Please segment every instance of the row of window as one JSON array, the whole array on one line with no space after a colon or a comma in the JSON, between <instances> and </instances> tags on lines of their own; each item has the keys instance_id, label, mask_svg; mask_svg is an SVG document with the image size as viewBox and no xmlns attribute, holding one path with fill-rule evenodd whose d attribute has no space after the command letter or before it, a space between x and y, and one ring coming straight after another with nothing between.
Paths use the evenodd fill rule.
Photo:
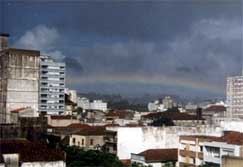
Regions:
<instances>
[{"instance_id":1,"label":"row of window","mask_svg":"<svg viewBox=\"0 0 243 167\"><path fill-rule=\"evenodd\" d=\"M72 138L73 145L76 145L76 138ZM90 139L90 145L93 145L94 144L94 140L92 139ZM81 140L81 145L84 146L84 139ZM78 140L78 146L80 146L80 142Z\"/></svg>"}]
</instances>

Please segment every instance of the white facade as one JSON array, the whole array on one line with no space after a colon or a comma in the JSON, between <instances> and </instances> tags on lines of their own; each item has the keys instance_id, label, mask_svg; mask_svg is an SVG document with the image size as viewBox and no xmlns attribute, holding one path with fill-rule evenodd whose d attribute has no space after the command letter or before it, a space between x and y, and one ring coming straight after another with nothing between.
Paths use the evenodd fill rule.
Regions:
<instances>
[{"instance_id":1,"label":"white facade","mask_svg":"<svg viewBox=\"0 0 243 167\"><path fill-rule=\"evenodd\" d=\"M51 161L49 162L26 162L21 164L21 167L66 167L66 163L63 161Z\"/></svg>"},{"instance_id":2,"label":"white facade","mask_svg":"<svg viewBox=\"0 0 243 167\"><path fill-rule=\"evenodd\" d=\"M40 81L39 87L40 85L39 92L39 112L43 112L49 114L59 114L64 113L65 97L64 89L65 87L65 63L56 62L52 59L49 57L45 56L41 56L40 69Z\"/></svg>"},{"instance_id":3,"label":"white facade","mask_svg":"<svg viewBox=\"0 0 243 167\"><path fill-rule=\"evenodd\" d=\"M88 99L84 97L82 98L78 98L77 102L78 106L79 107L83 108L85 110L99 110L104 112L107 111L108 107L107 109L107 103L102 101L103 100L95 100L92 102Z\"/></svg>"},{"instance_id":4,"label":"white facade","mask_svg":"<svg viewBox=\"0 0 243 167\"><path fill-rule=\"evenodd\" d=\"M234 77L228 77L227 80L227 88L226 93L227 97L226 102L228 106L229 107L227 112L229 117L243 118L243 76L236 76Z\"/></svg>"},{"instance_id":5,"label":"white facade","mask_svg":"<svg viewBox=\"0 0 243 167\"><path fill-rule=\"evenodd\" d=\"M202 127L178 127L174 126L176 127L110 127L106 129L110 130L117 131L117 155L119 159L130 159L131 157L131 153L133 153L137 154L143 151L148 149L171 148L178 148L179 146L179 136L182 135L202 135L217 136L221 136L222 132L220 128L210 127L206 126Z\"/></svg>"},{"instance_id":6,"label":"white facade","mask_svg":"<svg viewBox=\"0 0 243 167\"><path fill-rule=\"evenodd\" d=\"M220 167L222 166L221 161L222 163L222 156L226 155L239 157L240 155L240 146L236 145L228 144L224 142L204 142L203 153L204 153L203 155L204 163L212 163L220 165Z\"/></svg>"}]
</instances>

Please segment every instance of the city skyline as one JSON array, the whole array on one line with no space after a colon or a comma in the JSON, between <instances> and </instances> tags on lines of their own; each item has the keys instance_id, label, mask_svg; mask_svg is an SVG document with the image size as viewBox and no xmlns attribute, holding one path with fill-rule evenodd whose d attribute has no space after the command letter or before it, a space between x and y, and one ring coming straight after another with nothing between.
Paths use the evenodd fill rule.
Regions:
<instances>
[{"instance_id":1,"label":"city skyline","mask_svg":"<svg viewBox=\"0 0 243 167\"><path fill-rule=\"evenodd\" d=\"M19 48L34 49L40 50L42 54L50 56L59 60L64 60L67 65L67 86L78 90L82 92L119 93L127 95L136 95L146 93L157 94L168 93L186 96L201 96L212 97L219 96L224 97L226 76L240 75L242 70L242 2L237 0L232 2L226 1L184 1L182 5L179 1L152 1L134 2L122 1L118 2L108 1L99 1L59 2L23 1L15 2L10 0L1 2L1 15L2 20L1 31L10 33L10 46Z\"/></svg>"}]
</instances>

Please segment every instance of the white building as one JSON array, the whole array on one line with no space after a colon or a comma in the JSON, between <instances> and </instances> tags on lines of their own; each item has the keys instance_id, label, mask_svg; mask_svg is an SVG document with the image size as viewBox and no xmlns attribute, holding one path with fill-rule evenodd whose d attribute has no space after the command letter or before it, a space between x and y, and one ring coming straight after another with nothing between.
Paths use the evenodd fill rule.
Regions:
<instances>
[{"instance_id":1,"label":"white building","mask_svg":"<svg viewBox=\"0 0 243 167\"><path fill-rule=\"evenodd\" d=\"M138 154L143 151L149 149L157 149L174 148L178 148L179 146L179 136L184 135L215 135L220 136L222 133L221 129L219 128L203 126L201 127L179 127L175 126L173 127L108 127L107 130L113 131L117 132L117 155L119 159L130 159L131 157L131 153Z\"/></svg>"},{"instance_id":2,"label":"white building","mask_svg":"<svg viewBox=\"0 0 243 167\"><path fill-rule=\"evenodd\" d=\"M155 100L157 101L151 102L149 102L148 105L148 109L150 112L153 111L157 111L159 106L159 101Z\"/></svg>"},{"instance_id":3,"label":"white building","mask_svg":"<svg viewBox=\"0 0 243 167\"><path fill-rule=\"evenodd\" d=\"M39 112L43 112L49 114L59 114L64 113L65 97L64 89L65 87L65 63L57 62L54 61L54 60L47 56L41 56L40 68L40 72L39 97Z\"/></svg>"},{"instance_id":4,"label":"white building","mask_svg":"<svg viewBox=\"0 0 243 167\"><path fill-rule=\"evenodd\" d=\"M227 87L226 94L228 109L227 113L229 117L243 118L243 76L237 76L233 77L228 77L227 80Z\"/></svg>"},{"instance_id":5,"label":"white building","mask_svg":"<svg viewBox=\"0 0 243 167\"><path fill-rule=\"evenodd\" d=\"M95 100L91 102L90 100L84 97L80 98L78 98L77 103L78 107L84 108L82 109L85 110L99 110L104 112L107 111L108 107L107 109L107 103L102 101L103 100Z\"/></svg>"},{"instance_id":6,"label":"white building","mask_svg":"<svg viewBox=\"0 0 243 167\"><path fill-rule=\"evenodd\" d=\"M228 156L243 157L242 153L243 139L242 141L243 134L239 132L227 132L230 133L223 136L222 141L219 140L218 142L217 140L210 142L204 142L203 153L204 153L203 156L204 164L207 164L213 166L217 166L222 167L222 157L226 155Z\"/></svg>"}]
</instances>

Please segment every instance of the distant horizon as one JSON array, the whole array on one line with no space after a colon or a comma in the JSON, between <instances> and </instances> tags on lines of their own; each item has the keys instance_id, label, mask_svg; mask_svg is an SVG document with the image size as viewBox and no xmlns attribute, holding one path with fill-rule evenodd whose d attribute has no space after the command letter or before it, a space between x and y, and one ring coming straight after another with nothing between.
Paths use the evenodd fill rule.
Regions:
<instances>
[{"instance_id":1,"label":"distant horizon","mask_svg":"<svg viewBox=\"0 0 243 167\"><path fill-rule=\"evenodd\" d=\"M8 32L10 36L10 46L19 48L40 50L42 54L50 56L60 61L64 61L67 65L66 82L67 88L74 89L83 92L98 92L108 94L121 94L127 96L137 96L145 94L173 94L187 98L215 98L220 97L225 98L226 77L242 75L242 0L236 0L231 2L218 0L210 1L200 0L196 2L192 0L172 1L123 1L119 2L107 1L54 2L43 2L39 0L32 2L28 0L16 1L9 0L0 3L0 17L2 21L0 32Z\"/></svg>"}]
</instances>

